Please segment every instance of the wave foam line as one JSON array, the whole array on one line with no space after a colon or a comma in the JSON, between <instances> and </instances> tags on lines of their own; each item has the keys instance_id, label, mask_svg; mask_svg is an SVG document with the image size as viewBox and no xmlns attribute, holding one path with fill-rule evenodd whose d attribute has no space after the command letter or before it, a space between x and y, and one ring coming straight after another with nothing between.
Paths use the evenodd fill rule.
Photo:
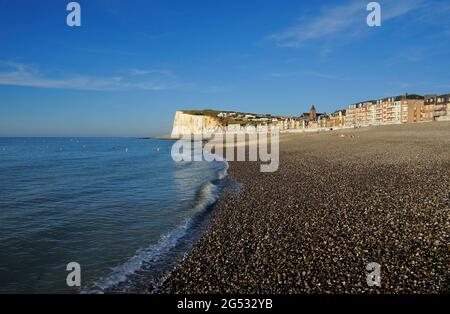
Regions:
<instances>
[{"instance_id":1,"label":"wave foam line","mask_svg":"<svg viewBox=\"0 0 450 314\"><path fill-rule=\"evenodd\" d=\"M218 197L218 186L208 181L202 185L197 195L198 200L193 209L194 215L188 219L181 225L162 236L158 243L145 249L139 249L134 256L125 263L112 268L112 274L106 278L102 278L98 281L94 283L94 287L86 291L82 291L82 293L102 293L106 290L114 286L127 280L128 276L141 269L144 264L153 261L157 261L168 253L187 233L194 221L195 215L203 211L210 206L215 203ZM228 167L228 163L225 162L226 167L217 173L218 180L220 180L227 176Z\"/></svg>"}]
</instances>

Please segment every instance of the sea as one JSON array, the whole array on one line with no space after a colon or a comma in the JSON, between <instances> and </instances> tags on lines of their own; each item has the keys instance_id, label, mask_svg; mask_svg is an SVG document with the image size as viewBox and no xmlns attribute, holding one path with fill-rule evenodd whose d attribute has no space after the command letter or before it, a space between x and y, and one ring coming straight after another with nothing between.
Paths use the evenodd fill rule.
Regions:
<instances>
[{"instance_id":1,"label":"sea","mask_svg":"<svg viewBox=\"0 0 450 314\"><path fill-rule=\"evenodd\" d=\"M154 292L174 268L178 261L182 260L208 227L211 209L224 185L228 165L224 162L175 162L171 157L172 141L162 140L126 138L0 138L0 293L137 293ZM74 262L79 265L80 286L68 285L67 278L74 278L73 268L67 266Z\"/></svg>"}]
</instances>

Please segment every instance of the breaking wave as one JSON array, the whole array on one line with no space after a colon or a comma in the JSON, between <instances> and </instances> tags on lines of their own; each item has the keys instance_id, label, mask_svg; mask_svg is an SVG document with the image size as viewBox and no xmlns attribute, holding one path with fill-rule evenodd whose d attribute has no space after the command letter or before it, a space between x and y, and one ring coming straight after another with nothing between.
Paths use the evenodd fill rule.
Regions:
<instances>
[{"instance_id":1,"label":"breaking wave","mask_svg":"<svg viewBox=\"0 0 450 314\"><path fill-rule=\"evenodd\" d=\"M162 259L185 237L189 234L196 220L203 212L217 201L220 190L219 184L228 174L229 164L224 160L225 167L216 173L217 179L205 182L198 190L195 199L194 205L192 209L193 213L191 217L187 219L184 223L162 236L160 240L155 244L147 248L137 250L134 256L130 258L127 262L112 268L112 272L109 276L98 279L90 289L80 291L82 293L103 293L117 285L128 280L130 276L143 268L145 264L156 262Z\"/></svg>"}]
</instances>

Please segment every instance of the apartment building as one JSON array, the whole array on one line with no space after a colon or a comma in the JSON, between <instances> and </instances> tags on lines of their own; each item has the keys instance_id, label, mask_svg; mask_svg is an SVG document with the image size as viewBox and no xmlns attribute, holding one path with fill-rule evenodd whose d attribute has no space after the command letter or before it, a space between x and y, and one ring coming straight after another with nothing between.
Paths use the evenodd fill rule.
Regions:
<instances>
[{"instance_id":1,"label":"apartment building","mask_svg":"<svg viewBox=\"0 0 450 314\"><path fill-rule=\"evenodd\" d=\"M400 121L403 125L403 123L408 123L409 113L409 109L408 102L405 100L401 99L396 101L399 102L400 110Z\"/></svg>"},{"instance_id":2,"label":"apartment building","mask_svg":"<svg viewBox=\"0 0 450 314\"><path fill-rule=\"evenodd\" d=\"M372 103L372 101L367 101L362 103L361 103L357 111L356 116L357 125L361 127L366 127L370 125L370 107Z\"/></svg>"},{"instance_id":3,"label":"apartment building","mask_svg":"<svg viewBox=\"0 0 450 314\"><path fill-rule=\"evenodd\" d=\"M349 105L347 110L346 111L345 126L350 127L352 127L356 125L356 118L355 120L357 108L358 104L352 104L350 105Z\"/></svg>"},{"instance_id":4,"label":"apartment building","mask_svg":"<svg viewBox=\"0 0 450 314\"><path fill-rule=\"evenodd\" d=\"M380 123L377 123L377 101L372 101L368 106L368 121L369 125L377 125Z\"/></svg>"},{"instance_id":5,"label":"apartment building","mask_svg":"<svg viewBox=\"0 0 450 314\"><path fill-rule=\"evenodd\" d=\"M402 123L413 123L422 121L421 111L423 110L424 101L424 97L419 95L413 94L410 95L406 94L401 101L402 105ZM405 116L406 110L407 112L407 116Z\"/></svg>"},{"instance_id":6,"label":"apartment building","mask_svg":"<svg viewBox=\"0 0 450 314\"><path fill-rule=\"evenodd\" d=\"M435 119L435 111L437 99L437 95L433 94L429 94L431 95L425 95L424 99L424 103L421 110L421 117L420 121L434 121Z\"/></svg>"},{"instance_id":7,"label":"apartment building","mask_svg":"<svg viewBox=\"0 0 450 314\"><path fill-rule=\"evenodd\" d=\"M383 100L381 99L377 100L375 102L371 107L371 120L372 124L370 125L382 125L383 123Z\"/></svg>"},{"instance_id":8,"label":"apartment building","mask_svg":"<svg viewBox=\"0 0 450 314\"><path fill-rule=\"evenodd\" d=\"M369 124L369 108L368 106L373 102L371 101L365 101L367 102L363 102L350 105L349 106L345 113L345 125L348 127L356 126L357 127L368 126Z\"/></svg>"},{"instance_id":9,"label":"apartment building","mask_svg":"<svg viewBox=\"0 0 450 314\"><path fill-rule=\"evenodd\" d=\"M423 100L423 96L412 94L405 94L405 95L389 97L375 101L372 105L369 106L370 125L379 125L394 124L418 122L421 116L420 110L422 110Z\"/></svg>"},{"instance_id":10,"label":"apartment building","mask_svg":"<svg viewBox=\"0 0 450 314\"><path fill-rule=\"evenodd\" d=\"M373 125L396 124L421 121L421 110L423 110L423 96L412 94L413 95L405 94L405 95L389 97L373 101L367 101L350 105L349 106L346 112L345 121L345 125L349 127L353 126L362 127Z\"/></svg>"},{"instance_id":11,"label":"apartment building","mask_svg":"<svg viewBox=\"0 0 450 314\"><path fill-rule=\"evenodd\" d=\"M390 97L382 99L382 123L385 124L392 124L396 122L397 115L395 111L394 110L394 97Z\"/></svg>"},{"instance_id":12,"label":"apartment building","mask_svg":"<svg viewBox=\"0 0 450 314\"><path fill-rule=\"evenodd\" d=\"M345 124L346 110L338 110L333 113L328 115L326 120L325 121L325 127L328 128L339 128L345 126Z\"/></svg>"},{"instance_id":13,"label":"apartment building","mask_svg":"<svg viewBox=\"0 0 450 314\"><path fill-rule=\"evenodd\" d=\"M338 110L331 114L326 115L317 113L314 106L309 113L303 113L300 119L295 124L296 128L326 128L349 127L361 127L392 124L412 123L439 120L450 120L450 94L421 96L416 94L406 94L404 95L394 96L376 100L371 100L349 105L347 110Z\"/></svg>"},{"instance_id":14,"label":"apartment building","mask_svg":"<svg viewBox=\"0 0 450 314\"><path fill-rule=\"evenodd\" d=\"M436 97L435 114L434 113L435 120L441 121L444 120L450 120L450 94L444 94Z\"/></svg>"}]
</instances>

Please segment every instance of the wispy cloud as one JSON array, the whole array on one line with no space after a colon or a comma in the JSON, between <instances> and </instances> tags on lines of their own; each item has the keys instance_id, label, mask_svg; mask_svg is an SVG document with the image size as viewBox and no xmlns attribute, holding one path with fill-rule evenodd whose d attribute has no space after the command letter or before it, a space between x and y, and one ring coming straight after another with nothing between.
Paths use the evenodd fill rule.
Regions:
<instances>
[{"instance_id":1,"label":"wispy cloud","mask_svg":"<svg viewBox=\"0 0 450 314\"><path fill-rule=\"evenodd\" d=\"M337 79L337 77L333 75L328 74L315 71L304 71L303 73L306 75L308 75L320 78L327 79Z\"/></svg>"},{"instance_id":2,"label":"wispy cloud","mask_svg":"<svg viewBox=\"0 0 450 314\"><path fill-rule=\"evenodd\" d=\"M367 14L366 7L368 1L362 0L351 0L339 5L325 7L312 18L306 17L301 17L298 24L281 31L268 36L267 39L276 42L278 45L286 47L299 47L304 45L308 42L319 40L327 40L334 38L341 40L344 38L356 37L361 31L367 28L366 21ZM424 5L424 0L387 0L381 1L382 7L382 22L404 15Z\"/></svg>"},{"instance_id":3,"label":"wispy cloud","mask_svg":"<svg viewBox=\"0 0 450 314\"><path fill-rule=\"evenodd\" d=\"M269 74L270 76L275 77L288 77L297 76L301 73L299 72L273 72Z\"/></svg>"},{"instance_id":4,"label":"wispy cloud","mask_svg":"<svg viewBox=\"0 0 450 314\"><path fill-rule=\"evenodd\" d=\"M175 76L173 72L171 70L163 69L132 69L130 72L132 75L139 76L158 75L170 77L174 77Z\"/></svg>"},{"instance_id":5,"label":"wispy cloud","mask_svg":"<svg viewBox=\"0 0 450 314\"><path fill-rule=\"evenodd\" d=\"M409 45L407 54L404 53L404 51L399 52L395 52L392 56L386 59L387 66L392 66L404 63L418 63L429 57L436 52L431 51L431 53L427 48L420 45L415 45L413 46Z\"/></svg>"},{"instance_id":6,"label":"wispy cloud","mask_svg":"<svg viewBox=\"0 0 450 314\"><path fill-rule=\"evenodd\" d=\"M0 85L24 86L40 88L85 90L96 91L112 91L135 90L162 91L160 90L174 89L181 86L173 79L167 77L174 74L167 70L140 70L142 71L134 70L134 75L120 76L103 76L75 75L60 77L52 77L43 73L37 68L29 65L8 61L0 61Z\"/></svg>"},{"instance_id":7,"label":"wispy cloud","mask_svg":"<svg viewBox=\"0 0 450 314\"><path fill-rule=\"evenodd\" d=\"M450 89L450 84L446 85L438 85L434 86L435 88L442 89Z\"/></svg>"},{"instance_id":8,"label":"wispy cloud","mask_svg":"<svg viewBox=\"0 0 450 314\"><path fill-rule=\"evenodd\" d=\"M283 77L302 76L311 76L320 78L325 79L333 80L334 79L338 79L338 77L329 74L316 71L304 70L306 71L290 72L274 72L270 73L270 76L275 77Z\"/></svg>"}]
</instances>

